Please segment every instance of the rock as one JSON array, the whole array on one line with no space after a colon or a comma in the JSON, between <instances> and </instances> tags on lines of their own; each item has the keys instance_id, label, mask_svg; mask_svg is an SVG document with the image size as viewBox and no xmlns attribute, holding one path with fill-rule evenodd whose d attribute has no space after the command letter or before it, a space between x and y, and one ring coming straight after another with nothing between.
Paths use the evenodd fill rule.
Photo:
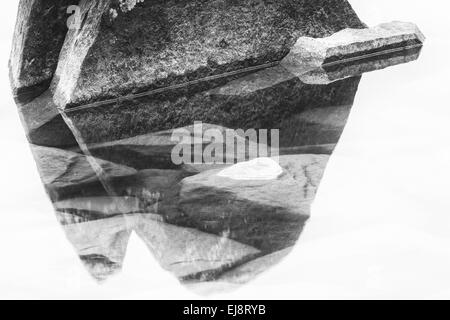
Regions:
<instances>
[{"instance_id":1,"label":"rock","mask_svg":"<svg viewBox=\"0 0 450 320\"><path fill-rule=\"evenodd\" d=\"M255 277L271 268L277 264L283 259L291 252L293 248L291 247L283 250L272 253L273 254L266 255L246 263L222 274L221 276L216 279L219 282L227 282L240 284L244 284L255 278Z\"/></svg>"},{"instance_id":2,"label":"rock","mask_svg":"<svg viewBox=\"0 0 450 320\"><path fill-rule=\"evenodd\" d=\"M332 65L323 65L312 70L305 68L304 73L300 74L300 72L295 75L280 64L239 78L228 83L212 91L216 94L229 95L240 95L244 93L248 94L269 88L283 82L289 81L296 77L302 82L308 84L321 84L323 85L347 78L360 76L364 73L378 70L393 66L410 62L416 60L420 56L421 46L417 47L411 48L373 56L363 57L357 60L353 60Z\"/></svg>"},{"instance_id":3,"label":"rock","mask_svg":"<svg viewBox=\"0 0 450 320\"><path fill-rule=\"evenodd\" d=\"M51 1L41 0L20 0L13 40L10 62L10 74L13 91L20 102L28 101L37 96L48 88L56 68L60 51L62 47L67 30L66 22L68 17L67 9L69 5L75 5L79 2L76 0L55 0Z\"/></svg>"},{"instance_id":4,"label":"rock","mask_svg":"<svg viewBox=\"0 0 450 320\"><path fill-rule=\"evenodd\" d=\"M236 180L219 176L220 170L209 170L187 178L181 182L180 201L180 210L184 213L185 217L175 217L167 221L171 223L192 227L207 232L226 236L239 242L250 245L265 252L277 251L293 245L298 238L305 222L310 214L310 205L313 199L328 159L326 155L299 155L295 156L279 156L279 163L284 172L279 178L271 180Z\"/></svg>"},{"instance_id":5,"label":"rock","mask_svg":"<svg viewBox=\"0 0 450 320\"><path fill-rule=\"evenodd\" d=\"M98 280L104 280L121 269L125 254L130 233L134 230L165 269L173 273L182 280L193 279L210 279L236 265L256 257L260 253L256 249L225 238L201 232L197 230L173 226L161 222L159 216L148 214L137 214L124 217L117 217L64 226L65 231L68 238L74 246L89 272Z\"/></svg>"},{"instance_id":6,"label":"rock","mask_svg":"<svg viewBox=\"0 0 450 320\"><path fill-rule=\"evenodd\" d=\"M422 46L412 48L393 52L385 54L381 54L371 57L330 65L325 65L303 74L299 77L302 82L309 84L328 84L335 81L363 74L364 73L375 71L401 64L409 63L418 59L420 55Z\"/></svg>"},{"instance_id":7,"label":"rock","mask_svg":"<svg viewBox=\"0 0 450 320\"><path fill-rule=\"evenodd\" d=\"M425 38L416 25L411 23L399 22L393 22L389 23L385 23L369 29L352 29L348 28L338 32L328 37L322 38L301 37L297 41L294 47L285 58L281 61L281 65L294 74L300 76L307 71L326 65L330 65L354 60L358 60L366 57L406 49L404 48L420 47L424 43Z\"/></svg>"},{"instance_id":8,"label":"rock","mask_svg":"<svg viewBox=\"0 0 450 320\"><path fill-rule=\"evenodd\" d=\"M96 182L102 179L108 179L114 177L127 176L135 174L136 170L128 167L115 164L110 162L97 159L72 152L60 149L36 146L32 146L32 150L43 182L49 190L75 185L80 185L84 183Z\"/></svg>"},{"instance_id":9,"label":"rock","mask_svg":"<svg viewBox=\"0 0 450 320\"><path fill-rule=\"evenodd\" d=\"M129 12L120 14L114 19L109 16L111 0L82 0L80 4L83 23L78 30L70 30L66 39L52 86L58 106L69 107L143 91L166 87L206 77L281 60L289 51L300 36L321 37L332 34L347 27L358 28L365 27L346 0L304 0L300 1L284 0L270 2L257 0L227 1L219 0L145 1Z\"/></svg>"}]
</instances>

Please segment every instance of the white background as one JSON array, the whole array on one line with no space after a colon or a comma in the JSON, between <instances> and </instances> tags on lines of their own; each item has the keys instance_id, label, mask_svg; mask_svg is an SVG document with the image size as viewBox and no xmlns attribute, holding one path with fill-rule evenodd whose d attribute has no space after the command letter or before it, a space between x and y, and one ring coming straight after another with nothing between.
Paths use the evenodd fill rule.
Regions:
<instances>
[{"instance_id":1,"label":"white background","mask_svg":"<svg viewBox=\"0 0 450 320\"><path fill-rule=\"evenodd\" d=\"M370 25L396 20L416 22L428 39L419 61L364 75L360 85L350 119L340 143L329 164L314 205L311 219L295 250L286 260L251 283L229 293L201 296L180 285L172 275L162 270L139 239L133 236L130 243L123 272L105 284L97 285L86 272L57 222L51 205L43 189L10 92L7 67L18 0L2 2L0 38L0 143L2 152L0 158L0 298L103 298L194 299L198 298L227 299L376 298L450 298L450 146L449 66L449 1L440 0L351 0L353 6L363 21Z\"/></svg>"}]
</instances>

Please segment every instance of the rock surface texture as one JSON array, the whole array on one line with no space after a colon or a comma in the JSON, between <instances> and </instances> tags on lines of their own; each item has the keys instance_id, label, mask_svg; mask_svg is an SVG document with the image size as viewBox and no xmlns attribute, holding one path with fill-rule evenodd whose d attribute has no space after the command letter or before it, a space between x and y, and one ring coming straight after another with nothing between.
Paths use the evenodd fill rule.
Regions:
<instances>
[{"instance_id":1,"label":"rock surface texture","mask_svg":"<svg viewBox=\"0 0 450 320\"><path fill-rule=\"evenodd\" d=\"M42 92L49 87L58 63L59 54L63 44L67 31L66 22L69 16L67 10L70 5L75 5L79 2L75 0L20 0L10 61L10 73L13 91L20 101L21 99L28 100L29 96L35 96Z\"/></svg>"},{"instance_id":2,"label":"rock surface texture","mask_svg":"<svg viewBox=\"0 0 450 320\"><path fill-rule=\"evenodd\" d=\"M346 0L305 0L299 1L287 0L273 1L247 0L238 1L222 0L145 1L126 14L121 12L114 18L109 16L110 0L82 0L80 4L83 20L79 30L71 30L67 36L52 87L55 93L55 100L60 107L76 105L146 90L170 86L205 77L281 60L289 51L300 36L323 37L348 27L359 28L365 27Z\"/></svg>"}]
</instances>

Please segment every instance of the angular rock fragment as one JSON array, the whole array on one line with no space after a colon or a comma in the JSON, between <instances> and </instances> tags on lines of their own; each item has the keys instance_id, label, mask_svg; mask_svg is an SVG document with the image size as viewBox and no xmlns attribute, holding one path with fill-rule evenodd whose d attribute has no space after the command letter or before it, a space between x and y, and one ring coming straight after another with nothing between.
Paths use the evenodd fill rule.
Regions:
<instances>
[{"instance_id":1,"label":"angular rock fragment","mask_svg":"<svg viewBox=\"0 0 450 320\"><path fill-rule=\"evenodd\" d=\"M341 63L329 65L324 65L321 67L305 73L300 76L299 77L302 82L309 84L328 84L335 81L369 72L383 69L389 67L407 63L417 60L419 58L421 51L421 46L402 50L384 54L378 54L375 56Z\"/></svg>"},{"instance_id":2,"label":"angular rock fragment","mask_svg":"<svg viewBox=\"0 0 450 320\"><path fill-rule=\"evenodd\" d=\"M295 156L280 156L279 163L284 172L280 177L270 180L238 180L220 176L222 169L206 171L183 180L180 195L180 209L185 216L172 218L167 221L174 224L193 227L203 231L220 235L225 235L231 239L247 244L266 252L280 250L293 245L298 238L305 222L308 218L310 213L310 206L323 173L328 159L326 155L299 155Z\"/></svg>"},{"instance_id":3,"label":"angular rock fragment","mask_svg":"<svg viewBox=\"0 0 450 320\"><path fill-rule=\"evenodd\" d=\"M363 29L346 29L338 32L328 37L322 38L300 37L288 55L281 61L281 65L293 74L300 76L306 72L324 65L328 66L341 63L358 60L369 57L422 46L425 40L424 36L415 24L403 22L393 22L381 24L373 28Z\"/></svg>"},{"instance_id":4,"label":"angular rock fragment","mask_svg":"<svg viewBox=\"0 0 450 320\"><path fill-rule=\"evenodd\" d=\"M359 59L344 61L331 65L323 65L319 67L311 66L312 70L308 68L303 69L303 73L295 75L287 69L281 65L272 67L241 77L226 84L212 91L225 95L237 95L248 94L269 88L283 82L291 80L297 77L305 84L318 84L324 85L347 78L360 76L365 73L383 69L389 67L410 62L419 59L422 46L408 48L407 47L402 50L386 53L381 53L373 56L361 57Z\"/></svg>"},{"instance_id":5,"label":"angular rock fragment","mask_svg":"<svg viewBox=\"0 0 450 320\"><path fill-rule=\"evenodd\" d=\"M324 37L348 27L363 28L363 24L346 0L304 0L300 1L284 0L276 1L244 0L240 1L222 0L145 1L126 13L119 12L117 17L110 17L110 0L82 0L80 4L83 22L78 30L69 30L52 86L58 106L63 107L84 104L137 92L176 85L206 77L278 61L286 55L300 36Z\"/></svg>"},{"instance_id":6,"label":"angular rock fragment","mask_svg":"<svg viewBox=\"0 0 450 320\"><path fill-rule=\"evenodd\" d=\"M78 0L20 0L13 40L10 62L10 75L14 94L20 102L27 101L38 95L47 89L49 85L57 66L59 54L63 44L67 30L66 22L69 17L67 10L68 6L78 4Z\"/></svg>"}]
</instances>

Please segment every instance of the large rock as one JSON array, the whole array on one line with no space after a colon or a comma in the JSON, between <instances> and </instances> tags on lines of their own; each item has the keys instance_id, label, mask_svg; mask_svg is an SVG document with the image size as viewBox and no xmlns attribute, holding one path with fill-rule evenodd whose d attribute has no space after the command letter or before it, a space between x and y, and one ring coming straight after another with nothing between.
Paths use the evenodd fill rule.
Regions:
<instances>
[{"instance_id":1,"label":"large rock","mask_svg":"<svg viewBox=\"0 0 450 320\"><path fill-rule=\"evenodd\" d=\"M231 239L253 246L266 252L270 252L286 248L295 244L310 213L310 205L313 200L329 156L321 155L298 155L296 156L281 156L278 163L283 169L283 173L277 178L265 180L232 179L223 174L223 169L209 170L183 180L180 195L180 209L185 216L172 218L169 222L176 224L194 227L200 230L220 235L225 235Z\"/></svg>"},{"instance_id":2,"label":"large rock","mask_svg":"<svg viewBox=\"0 0 450 320\"><path fill-rule=\"evenodd\" d=\"M348 27L359 28L365 27L346 0L304 0L300 1L286 0L275 1L245 0L240 1L220 0L145 1L129 12L112 14L110 0L82 0L80 4L82 20L79 30L69 30L52 86L57 104L62 107L78 105L146 90L170 86L205 77L282 60L300 36L323 37Z\"/></svg>"},{"instance_id":3,"label":"large rock","mask_svg":"<svg viewBox=\"0 0 450 320\"><path fill-rule=\"evenodd\" d=\"M299 38L295 45L286 57L281 61L281 65L294 74L301 76L309 69L317 68L323 65L328 65L340 63L352 60L358 60L368 56L378 55L389 52L402 50L409 48L422 46L425 40L424 36L415 24L403 22L392 22L381 24L373 28L363 29L353 29L349 28L336 33L328 37L321 38L303 37Z\"/></svg>"},{"instance_id":4,"label":"large rock","mask_svg":"<svg viewBox=\"0 0 450 320\"><path fill-rule=\"evenodd\" d=\"M411 62L417 60L419 57L421 52L422 46L416 47L406 47L402 50L385 53L377 54L373 56L368 55L365 59L348 60L348 61L335 64L326 65L326 64L305 73L299 76L302 82L310 84L328 84L335 81L363 74L364 73L375 71L394 66Z\"/></svg>"},{"instance_id":5,"label":"large rock","mask_svg":"<svg viewBox=\"0 0 450 320\"><path fill-rule=\"evenodd\" d=\"M20 0L15 30L13 40L12 51L10 61L10 73L13 90L19 101L26 101L44 91L49 85L57 66L59 54L63 44L67 30L66 22L68 17L67 9L69 5L75 5L79 2L75 0Z\"/></svg>"}]
</instances>

